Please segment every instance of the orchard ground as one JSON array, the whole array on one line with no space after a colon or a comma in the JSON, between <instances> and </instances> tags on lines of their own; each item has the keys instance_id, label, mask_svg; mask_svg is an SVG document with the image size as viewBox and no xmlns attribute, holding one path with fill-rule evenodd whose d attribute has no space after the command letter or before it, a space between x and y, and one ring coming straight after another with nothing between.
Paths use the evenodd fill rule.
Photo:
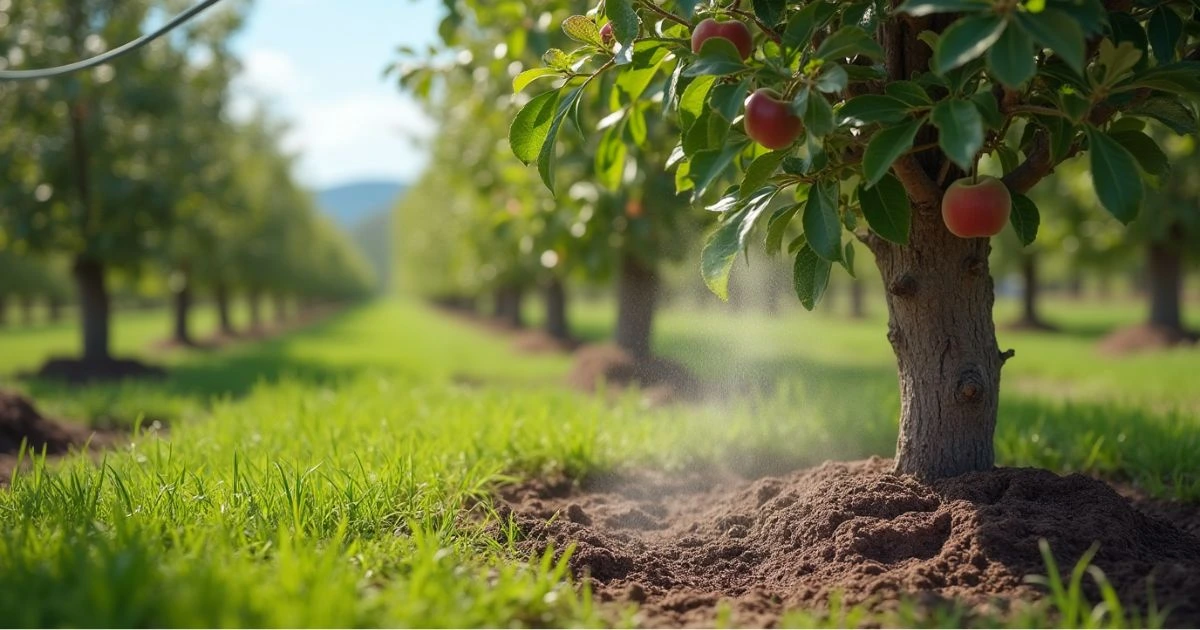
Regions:
<instances>
[{"instance_id":1,"label":"orchard ground","mask_svg":"<svg viewBox=\"0 0 1200 630\"><path fill-rule=\"evenodd\" d=\"M718 394L694 403L650 407L637 391L611 397L586 395L561 386L571 360L560 354L521 355L510 338L407 301L386 301L354 308L289 336L202 353L153 349L169 327L165 312L119 313L114 334L116 355L135 355L170 366L167 380L81 388L18 379L14 376L74 347L77 333L70 324L0 330L0 382L31 395L45 413L110 428L135 429L106 451L38 464L17 474L0 496L0 612L15 625L467 626L631 624L638 620L632 604L600 604L570 579L570 568L554 551L535 553L522 541L522 529L497 514L497 488L534 480L587 479L618 471L653 469L683 475L709 467L748 479L783 474L831 460L856 460L894 452L899 397L880 304L868 321L849 322L832 313L767 316L748 311L667 309L657 325L656 350L687 365ZM1113 359L1096 351L1096 342L1107 330L1141 320L1140 308L1048 300L1045 314L1066 331L1058 336L1000 330L1001 347L1018 351L1006 371L997 444L999 464L1085 473L1194 513L1200 496L1200 392L1194 386L1200 355L1195 348ZM1033 625L1085 623L1073 610L1079 596L1067 594L988 622ZM612 326L608 304L576 307L575 330L586 339L603 339ZM892 625L941 625L963 619L902 604L874 621ZM866 612L835 606L833 616L796 609L781 624L858 625ZM1015 318L1015 305L1001 303L996 319ZM201 338L214 323L199 321ZM156 420L168 430L145 431Z\"/></svg>"}]
</instances>

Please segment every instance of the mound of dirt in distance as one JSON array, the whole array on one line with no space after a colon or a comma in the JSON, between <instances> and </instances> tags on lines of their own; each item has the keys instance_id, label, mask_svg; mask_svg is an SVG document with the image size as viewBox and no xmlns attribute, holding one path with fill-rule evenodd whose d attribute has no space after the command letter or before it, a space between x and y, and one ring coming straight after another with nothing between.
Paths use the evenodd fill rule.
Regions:
<instances>
[{"instance_id":1,"label":"mound of dirt in distance","mask_svg":"<svg viewBox=\"0 0 1200 630\"><path fill-rule=\"evenodd\" d=\"M165 379L166 371L159 367L145 364L139 361L126 359L114 359L106 361L85 361L77 359L51 359L33 376L37 378L62 381L72 384L84 384L98 382L108 382L129 379Z\"/></svg>"},{"instance_id":2,"label":"mound of dirt in distance","mask_svg":"<svg viewBox=\"0 0 1200 630\"><path fill-rule=\"evenodd\" d=\"M110 433L97 431L78 425L62 422L44 417L28 399L19 395L0 391L0 485L7 484L23 441L29 452L40 455L43 449L48 456L63 455L88 445L98 447L109 445L113 437Z\"/></svg>"},{"instance_id":3,"label":"mound of dirt in distance","mask_svg":"<svg viewBox=\"0 0 1200 630\"><path fill-rule=\"evenodd\" d=\"M1198 336L1194 333L1181 331L1170 328L1146 324L1119 329L1100 340L1099 348L1102 353L1115 356L1151 351L1159 351L1181 346L1190 346L1196 344Z\"/></svg>"},{"instance_id":4,"label":"mound of dirt in distance","mask_svg":"<svg viewBox=\"0 0 1200 630\"><path fill-rule=\"evenodd\" d=\"M699 381L686 367L674 361L657 357L639 360L615 345L605 344L583 346L575 352L574 363L568 377L568 385L584 391L595 391L599 383L613 390L620 390L633 386L643 389L652 400L663 402L697 397L701 390Z\"/></svg>"},{"instance_id":5,"label":"mound of dirt in distance","mask_svg":"<svg viewBox=\"0 0 1200 630\"><path fill-rule=\"evenodd\" d=\"M559 339L540 329L532 329L515 333L513 348L518 352L524 354L543 354L570 353L579 347L580 342L572 339Z\"/></svg>"},{"instance_id":6,"label":"mound of dirt in distance","mask_svg":"<svg viewBox=\"0 0 1200 630\"><path fill-rule=\"evenodd\" d=\"M833 463L779 477L750 482L725 480L712 473L672 478L652 472L575 484L531 484L504 489L501 511L514 517L525 537L521 544L531 553L577 545L569 563L577 577L590 580L600 601L640 604L640 622L647 627L713 625L721 601L730 606L735 625L770 626L788 609L823 609L836 594L847 604L863 603L879 611L896 606L898 596L935 604L953 600L976 614L1002 614L1015 599L1037 599L1043 592L1024 578L1046 573L1038 539L1047 540L1060 568L1067 573L1094 542L1100 545L1093 563L1104 571L1127 607L1146 610L1152 590L1158 606L1173 606L1170 623L1195 626L1200 620L1200 540L1173 524L1146 515L1102 482L1079 475L1064 476L1037 469L1000 469L927 484L890 473L890 462L876 458L865 462ZM1100 600L1091 578L1084 579L1091 602Z\"/></svg>"}]
</instances>

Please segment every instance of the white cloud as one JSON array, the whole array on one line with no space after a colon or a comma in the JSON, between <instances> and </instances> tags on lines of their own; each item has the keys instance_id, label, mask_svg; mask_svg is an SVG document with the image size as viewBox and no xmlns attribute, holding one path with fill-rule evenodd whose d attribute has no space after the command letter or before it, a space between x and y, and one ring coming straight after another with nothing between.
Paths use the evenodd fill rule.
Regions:
<instances>
[{"instance_id":1,"label":"white cloud","mask_svg":"<svg viewBox=\"0 0 1200 630\"><path fill-rule=\"evenodd\" d=\"M247 52L242 59L243 69L241 80L249 89L267 97L295 97L304 94L311 86L304 74L300 72L297 64L286 54L276 50L266 49L255 49Z\"/></svg>"}]
</instances>

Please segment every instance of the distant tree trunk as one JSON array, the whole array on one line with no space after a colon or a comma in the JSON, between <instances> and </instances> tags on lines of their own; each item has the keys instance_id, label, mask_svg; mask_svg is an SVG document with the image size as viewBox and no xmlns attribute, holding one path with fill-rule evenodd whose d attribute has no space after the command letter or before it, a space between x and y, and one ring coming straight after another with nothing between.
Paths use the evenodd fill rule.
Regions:
<instances>
[{"instance_id":1,"label":"distant tree trunk","mask_svg":"<svg viewBox=\"0 0 1200 630\"><path fill-rule=\"evenodd\" d=\"M229 294L228 286L222 281L217 281L214 287L214 298L219 320L219 329L221 333L228 336L232 336L236 334L232 323Z\"/></svg>"},{"instance_id":2,"label":"distant tree trunk","mask_svg":"<svg viewBox=\"0 0 1200 630\"><path fill-rule=\"evenodd\" d=\"M570 336L566 310L567 300L565 288L561 279L556 277L550 280L544 287L545 320L544 324L545 332L556 339L567 341Z\"/></svg>"},{"instance_id":3,"label":"distant tree trunk","mask_svg":"<svg viewBox=\"0 0 1200 630\"><path fill-rule=\"evenodd\" d=\"M28 294L21 297L21 301L22 321L24 326L29 327L33 326L35 322L34 311L35 303L34 296Z\"/></svg>"},{"instance_id":4,"label":"distant tree trunk","mask_svg":"<svg viewBox=\"0 0 1200 630\"><path fill-rule=\"evenodd\" d=\"M863 319L867 316L865 304L865 294L863 281L858 279L852 279L850 288L851 304L850 316L854 319Z\"/></svg>"},{"instance_id":5,"label":"distant tree trunk","mask_svg":"<svg viewBox=\"0 0 1200 630\"><path fill-rule=\"evenodd\" d=\"M277 324L285 324L288 318L287 311L286 298L280 292L273 295L274 311L274 317Z\"/></svg>"},{"instance_id":6,"label":"distant tree trunk","mask_svg":"<svg viewBox=\"0 0 1200 630\"><path fill-rule=\"evenodd\" d=\"M1022 258L1022 276L1023 280L1022 295L1022 315L1016 323L1016 327L1047 330L1053 328L1041 318L1039 306L1040 286L1038 271L1038 259L1036 253L1028 253Z\"/></svg>"},{"instance_id":7,"label":"distant tree trunk","mask_svg":"<svg viewBox=\"0 0 1200 630\"><path fill-rule=\"evenodd\" d=\"M7 300L6 296L0 294L0 327L6 326L8 321L7 318L8 309L7 306Z\"/></svg>"},{"instance_id":8,"label":"distant tree trunk","mask_svg":"<svg viewBox=\"0 0 1200 630\"><path fill-rule=\"evenodd\" d=\"M524 297L523 290L515 284L505 284L496 291L494 308L496 318L504 324L512 328L520 328L524 327L522 303Z\"/></svg>"},{"instance_id":9,"label":"distant tree trunk","mask_svg":"<svg viewBox=\"0 0 1200 630\"><path fill-rule=\"evenodd\" d=\"M261 330L263 322L262 317L262 313L261 292L256 289L250 289L247 295L249 306L250 328L255 331Z\"/></svg>"},{"instance_id":10,"label":"distant tree trunk","mask_svg":"<svg viewBox=\"0 0 1200 630\"><path fill-rule=\"evenodd\" d=\"M1147 247L1148 288L1150 304L1149 323L1154 326L1177 332L1183 333L1181 298L1184 269L1178 228L1172 228L1170 236L1162 241L1151 242Z\"/></svg>"},{"instance_id":11,"label":"distant tree trunk","mask_svg":"<svg viewBox=\"0 0 1200 630\"><path fill-rule=\"evenodd\" d=\"M62 300L56 296L51 296L48 301L48 317L50 322L57 323L61 321L62 317Z\"/></svg>"},{"instance_id":12,"label":"distant tree trunk","mask_svg":"<svg viewBox=\"0 0 1200 630\"><path fill-rule=\"evenodd\" d=\"M1109 300L1112 296L1112 274L1105 272L1100 275L1097 285L1097 296L1103 300Z\"/></svg>"},{"instance_id":13,"label":"distant tree trunk","mask_svg":"<svg viewBox=\"0 0 1200 630\"><path fill-rule=\"evenodd\" d=\"M1077 267L1072 269L1068 282L1067 289L1069 297L1074 300L1079 300L1083 298L1084 292L1084 280L1082 270Z\"/></svg>"},{"instance_id":14,"label":"distant tree trunk","mask_svg":"<svg viewBox=\"0 0 1200 630\"><path fill-rule=\"evenodd\" d=\"M173 340L177 343L183 345L192 345L192 339L190 335L189 324L192 297L191 280L183 273L184 281L177 287L173 288Z\"/></svg>"},{"instance_id":15,"label":"distant tree trunk","mask_svg":"<svg viewBox=\"0 0 1200 630\"><path fill-rule=\"evenodd\" d=\"M653 319L660 288L656 270L646 265L631 254L626 253L622 260L618 285L618 312L615 335L616 344L638 360L650 357Z\"/></svg>"},{"instance_id":16,"label":"distant tree trunk","mask_svg":"<svg viewBox=\"0 0 1200 630\"><path fill-rule=\"evenodd\" d=\"M83 361L89 363L101 363L111 361L110 349L110 302L105 281L105 267L103 263L95 259L80 255L74 262L73 273L77 285L83 338Z\"/></svg>"}]
</instances>

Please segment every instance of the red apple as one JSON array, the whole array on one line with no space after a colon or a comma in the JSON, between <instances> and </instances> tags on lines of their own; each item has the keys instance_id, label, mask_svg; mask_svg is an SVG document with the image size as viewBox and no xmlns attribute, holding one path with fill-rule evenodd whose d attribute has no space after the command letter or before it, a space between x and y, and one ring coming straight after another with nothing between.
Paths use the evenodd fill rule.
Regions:
<instances>
[{"instance_id":1,"label":"red apple","mask_svg":"<svg viewBox=\"0 0 1200 630\"><path fill-rule=\"evenodd\" d=\"M745 103L745 130L749 137L768 149L778 150L790 147L802 133L803 127L801 119L791 111L790 104L780 99L778 93L765 87L752 93Z\"/></svg>"},{"instance_id":2,"label":"red apple","mask_svg":"<svg viewBox=\"0 0 1200 630\"><path fill-rule=\"evenodd\" d=\"M979 177L975 184L970 178L959 179L949 187L942 201L942 213L945 224L951 233L962 238L989 237L998 234L1009 220L1012 204L1012 199L1009 191L1003 182L993 177Z\"/></svg>"},{"instance_id":3,"label":"red apple","mask_svg":"<svg viewBox=\"0 0 1200 630\"><path fill-rule=\"evenodd\" d=\"M693 52L698 54L704 42L713 37L722 37L731 42L739 52L743 60L748 59L753 53L753 37L750 30L743 22L735 21L719 22L711 17L699 23L693 31L691 43Z\"/></svg>"},{"instance_id":4,"label":"red apple","mask_svg":"<svg viewBox=\"0 0 1200 630\"><path fill-rule=\"evenodd\" d=\"M606 46L611 47L614 45L615 41L615 35L614 35L612 23L608 22L603 25L600 30L600 36L602 41Z\"/></svg>"}]
</instances>

